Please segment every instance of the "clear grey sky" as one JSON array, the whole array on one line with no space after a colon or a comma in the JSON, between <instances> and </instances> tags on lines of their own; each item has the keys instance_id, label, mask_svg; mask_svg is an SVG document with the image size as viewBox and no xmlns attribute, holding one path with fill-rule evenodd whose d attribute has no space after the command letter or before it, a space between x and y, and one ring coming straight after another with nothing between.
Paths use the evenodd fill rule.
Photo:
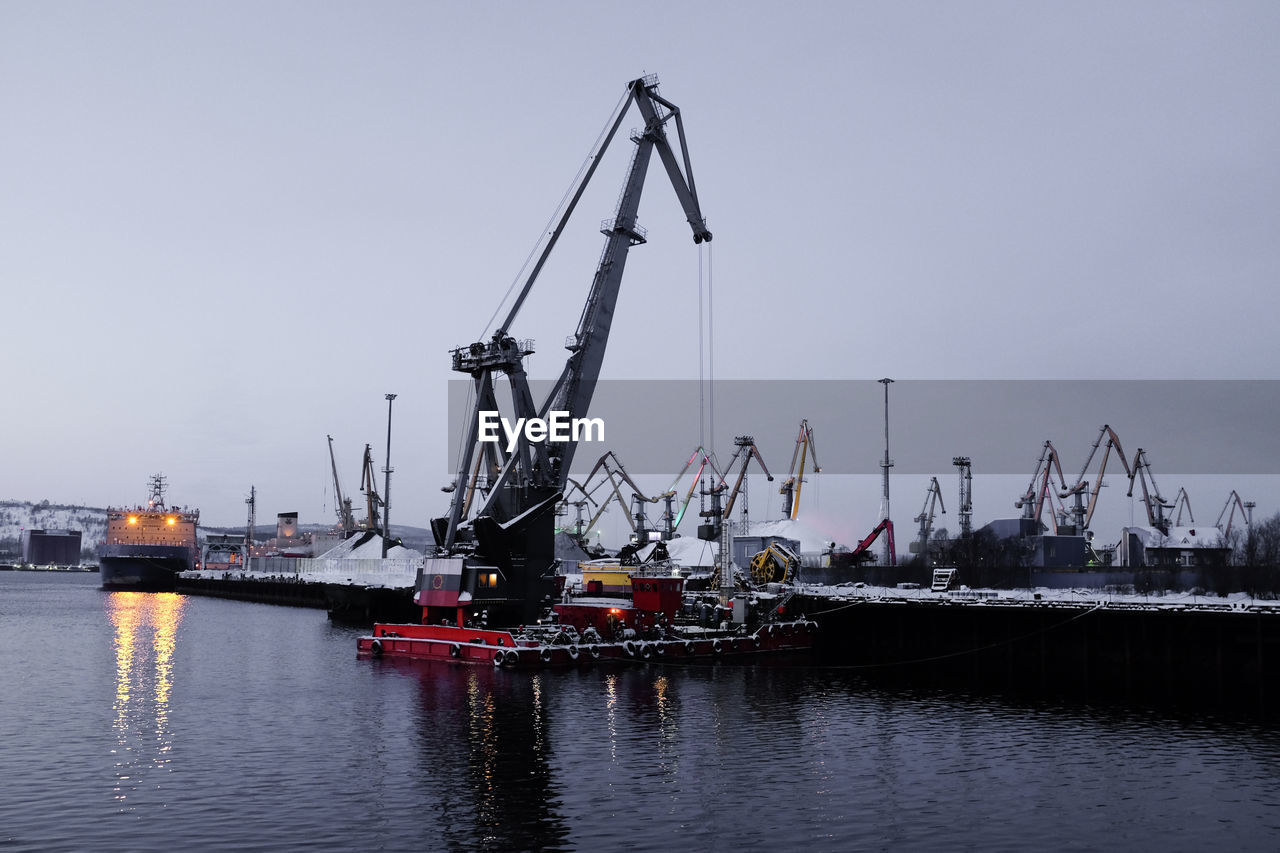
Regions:
<instances>
[{"instance_id":1,"label":"clear grey sky","mask_svg":"<svg viewBox=\"0 0 1280 853\"><path fill-rule=\"evenodd\" d=\"M1275 320L1280 314L1280 7L1273 3L622 3L0 2L0 247L6 387L0 429L0 497L116 505L142 499L152 471L169 475L172 499L199 505L208 523L240 523L250 483L260 491L260 519L291 510L314 522L333 518L326 434L333 434L347 491L356 491L364 443L383 461L387 391L395 393L393 521L423 525L445 509L448 349L478 338L630 78L653 72L684 113L698 191L712 231L717 377L748 379L1278 378ZM652 170L640 211L650 243L632 251L604 371L611 378L697 379L698 251L661 170ZM625 140L615 144L513 333L540 341L531 374L557 374L601 248L598 221L611 216L626 164ZM1020 482L976 517L1008 516ZM671 436L674 475L694 437ZM1045 435L1026 435L1028 477ZM894 515L915 514L923 479ZM873 519L875 490L850 512ZM816 424L824 441L839 442L839 424ZM1226 492L1202 497L1214 515Z\"/></svg>"}]
</instances>

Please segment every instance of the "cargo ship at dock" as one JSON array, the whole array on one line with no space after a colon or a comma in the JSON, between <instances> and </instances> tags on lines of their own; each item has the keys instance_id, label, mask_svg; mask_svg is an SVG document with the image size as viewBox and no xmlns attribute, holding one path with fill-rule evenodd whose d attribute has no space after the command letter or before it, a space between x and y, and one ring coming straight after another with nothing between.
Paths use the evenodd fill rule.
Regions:
<instances>
[{"instance_id":1,"label":"cargo ship at dock","mask_svg":"<svg viewBox=\"0 0 1280 853\"><path fill-rule=\"evenodd\" d=\"M199 558L197 530L200 511L183 507L169 509L165 500L166 481L162 474L151 476L149 484L150 495L146 504L129 508L108 508L106 538L98 547L101 587L108 590L174 591L178 573L198 568Z\"/></svg>"}]
</instances>

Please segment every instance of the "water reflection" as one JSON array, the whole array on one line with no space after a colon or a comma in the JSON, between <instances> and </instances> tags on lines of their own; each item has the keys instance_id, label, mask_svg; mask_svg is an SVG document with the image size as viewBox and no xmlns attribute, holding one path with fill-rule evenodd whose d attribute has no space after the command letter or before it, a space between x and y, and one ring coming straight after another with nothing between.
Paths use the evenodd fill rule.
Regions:
<instances>
[{"instance_id":1,"label":"water reflection","mask_svg":"<svg viewBox=\"0 0 1280 853\"><path fill-rule=\"evenodd\" d=\"M114 631L116 671L113 711L115 774L113 796L122 811L131 810L128 797L140 789L148 773L166 769L171 760L173 745L169 716L173 676L173 657L185 599L180 595L168 593L113 592L107 596L107 612Z\"/></svg>"},{"instance_id":2,"label":"water reflection","mask_svg":"<svg viewBox=\"0 0 1280 853\"><path fill-rule=\"evenodd\" d=\"M451 849L551 850L564 848L569 832L560 814L560 793L549 762L554 750L545 674L515 676L486 667L460 667L447 664L386 662L398 668L412 668L419 678L420 710L420 748L424 786L429 790L444 843Z\"/></svg>"}]
</instances>

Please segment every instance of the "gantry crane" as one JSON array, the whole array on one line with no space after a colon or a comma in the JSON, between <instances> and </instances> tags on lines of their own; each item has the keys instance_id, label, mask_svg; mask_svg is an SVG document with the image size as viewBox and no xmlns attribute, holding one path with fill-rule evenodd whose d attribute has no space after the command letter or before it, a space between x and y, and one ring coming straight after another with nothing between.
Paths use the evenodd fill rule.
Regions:
<instances>
[{"instance_id":1,"label":"gantry crane","mask_svg":"<svg viewBox=\"0 0 1280 853\"><path fill-rule=\"evenodd\" d=\"M820 473L812 429L806 419L801 419L799 430L787 478L780 487L779 492L783 497L783 518L796 519L799 513L799 500L804 478L806 457L811 458L813 463L813 473ZM797 459L799 463L799 470L797 474Z\"/></svg>"},{"instance_id":2,"label":"gantry crane","mask_svg":"<svg viewBox=\"0 0 1280 853\"><path fill-rule=\"evenodd\" d=\"M495 382L504 376L510 385L515 418L544 418L554 410L570 420L586 416L601 369L629 248L646 242L645 230L637 223L638 207L651 156L657 151L690 226L695 244L712 240L700 209L679 108L659 94L657 77L651 76L629 82L626 96L570 199L507 315L490 338L452 351L452 369L470 375L474 384L472 406L453 487L449 515L433 520L432 527L440 549L450 553L473 533L463 511L470 511L468 481L484 476L489 488L474 517L488 517L505 538L519 535L504 525L520 517L532 523L534 508L553 505L565 488L577 442L536 442L522 434L510 455L500 445L486 441L477 454L480 412L498 411ZM541 404L535 403L527 379L523 360L534 351L530 341L517 341L510 333L513 322L633 101L645 123L631 138L636 146L614 218L602 223L605 245L576 332L565 344L569 353L561 374ZM678 156L667 136L668 126L675 126L680 148Z\"/></svg>"},{"instance_id":3,"label":"gantry crane","mask_svg":"<svg viewBox=\"0 0 1280 853\"><path fill-rule=\"evenodd\" d=\"M938 480L935 475L931 480L927 489L921 513L914 520L920 525L918 542L912 542L909 547L912 552L921 554L925 566L929 565L928 556L928 545L935 514L935 505L940 508L942 513L946 513Z\"/></svg>"},{"instance_id":4,"label":"gantry crane","mask_svg":"<svg viewBox=\"0 0 1280 853\"><path fill-rule=\"evenodd\" d=\"M344 496L342 492L333 449L333 442L332 435L327 436L330 455L338 521L339 526L343 539L349 538L357 528L353 514L353 508L351 499Z\"/></svg>"}]
</instances>

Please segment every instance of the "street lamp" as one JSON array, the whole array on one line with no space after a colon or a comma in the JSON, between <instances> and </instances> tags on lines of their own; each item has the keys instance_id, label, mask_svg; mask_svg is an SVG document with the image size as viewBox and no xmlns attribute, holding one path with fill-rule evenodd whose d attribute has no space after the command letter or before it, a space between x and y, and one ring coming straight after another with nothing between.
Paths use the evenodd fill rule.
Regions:
<instances>
[{"instance_id":1,"label":"street lamp","mask_svg":"<svg viewBox=\"0 0 1280 853\"><path fill-rule=\"evenodd\" d=\"M877 381L884 385L885 456L881 465L883 472L882 519L887 521L890 517L890 501L889 470L894 464L889 455L888 387L894 380L887 377ZM884 551L884 565L891 566L895 563L890 546L891 537L886 536Z\"/></svg>"},{"instance_id":2,"label":"street lamp","mask_svg":"<svg viewBox=\"0 0 1280 853\"><path fill-rule=\"evenodd\" d=\"M390 477L393 470L390 464L392 412L392 404L397 395L393 393L388 393L384 395L388 403L387 447L386 454L384 489L383 535L382 540L382 558L386 558L388 552L389 540L391 534L389 517L390 499Z\"/></svg>"}]
</instances>

